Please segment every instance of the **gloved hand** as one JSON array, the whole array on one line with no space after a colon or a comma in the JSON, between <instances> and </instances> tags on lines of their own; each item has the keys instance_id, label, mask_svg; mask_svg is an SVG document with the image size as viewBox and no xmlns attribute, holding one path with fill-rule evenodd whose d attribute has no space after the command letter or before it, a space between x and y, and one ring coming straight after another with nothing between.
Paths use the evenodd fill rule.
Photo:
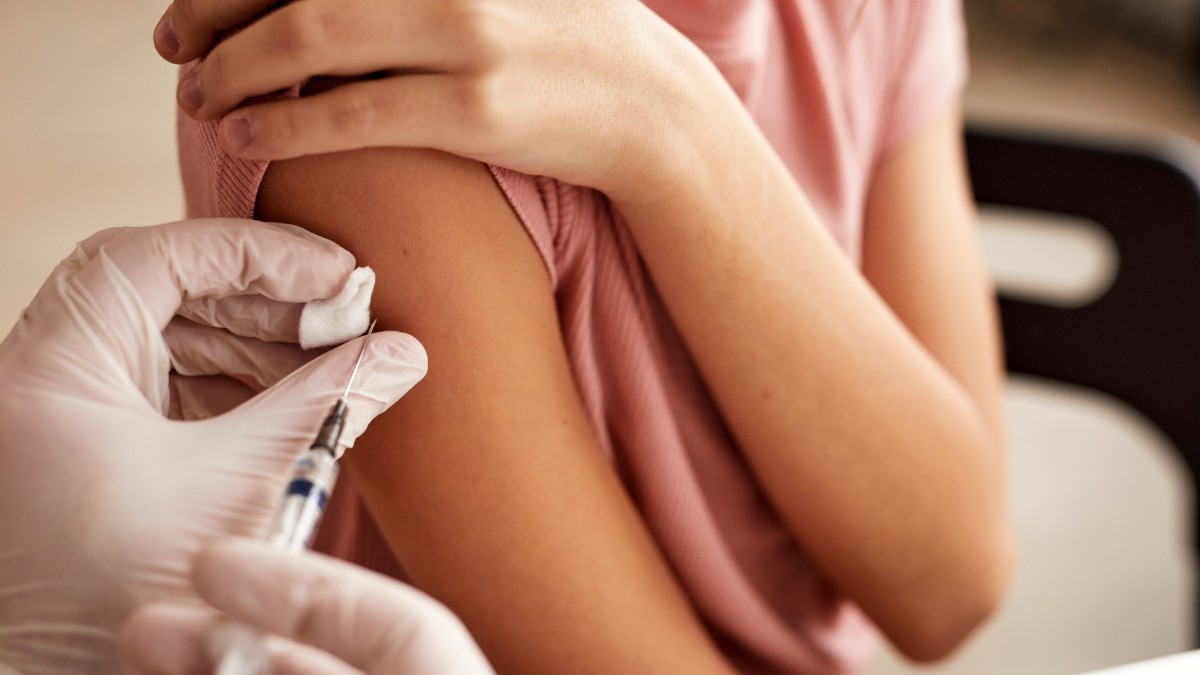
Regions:
<instances>
[{"instance_id":1,"label":"gloved hand","mask_svg":"<svg viewBox=\"0 0 1200 675\"><path fill-rule=\"evenodd\" d=\"M276 320L304 302L335 295L353 268L353 257L331 242L292 228L248 221L210 220L102 232L85 242L56 269L0 348L0 617L0 673L7 665L24 674L116 672L116 633L135 605L151 600L184 599L192 595L188 574L191 557L209 540L234 536L260 537L265 533L292 460L305 448L346 381L361 343L353 341L287 373L310 358L291 345L262 343L262 349L287 355L265 365L241 350L248 367L238 377L252 386L273 386L228 413L199 422L168 420L171 358L162 332L182 305L229 304L228 316L246 318L251 307ZM349 417L343 441L350 442L424 375L427 357L414 338L396 333L374 335L349 402ZM195 400L230 407L253 392L232 380L201 378L182 389L198 393ZM179 338L181 367L190 357L208 361L183 368L198 373L221 368L212 345L252 341L230 336L214 339Z\"/></svg>"},{"instance_id":2,"label":"gloved hand","mask_svg":"<svg viewBox=\"0 0 1200 675\"><path fill-rule=\"evenodd\" d=\"M196 559L192 577L202 598L228 616L274 636L267 644L273 672L328 674L364 673L371 675L482 675L493 672L459 620L445 607L411 587L345 563L311 553L298 556L277 552L256 541L227 541L208 548ZM215 612L197 607L161 604L141 608L121 632L121 657L128 672L140 675L212 674L217 661L209 638L223 620Z\"/></svg>"}]
</instances>

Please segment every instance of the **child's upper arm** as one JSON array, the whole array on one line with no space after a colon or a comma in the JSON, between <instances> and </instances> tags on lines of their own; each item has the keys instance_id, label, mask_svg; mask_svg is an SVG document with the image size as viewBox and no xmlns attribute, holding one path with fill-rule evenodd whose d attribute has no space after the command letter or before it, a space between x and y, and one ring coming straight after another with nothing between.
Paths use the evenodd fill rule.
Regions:
<instances>
[{"instance_id":1,"label":"child's upper arm","mask_svg":"<svg viewBox=\"0 0 1200 675\"><path fill-rule=\"evenodd\" d=\"M526 672L701 672L722 670L720 661L599 448L579 402L560 336L553 296L543 263L486 169L476 163L432 152L378 149L299 159L270 166L257 203L259 218L295 223L340 242L379 274L373 308L382 328L408 331L424 343L430 360L429 376L372 427L347 456L348 467L390 544L414 582L459 613L498 669Z\"/></svg>"}]
</instances>

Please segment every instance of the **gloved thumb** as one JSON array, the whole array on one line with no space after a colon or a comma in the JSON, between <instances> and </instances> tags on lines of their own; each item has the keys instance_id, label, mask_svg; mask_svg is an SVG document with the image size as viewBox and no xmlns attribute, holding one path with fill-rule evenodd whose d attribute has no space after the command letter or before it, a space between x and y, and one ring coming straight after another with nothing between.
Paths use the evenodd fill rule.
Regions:
<instances>
[{"instance_id":1,"label":"gloved thumb","mask_svg":"<svg viewBox=\"0 0 1200 675\"><path fill-rule=\"evenodd\" d=\"M277 441L289 461L314 438L324 419L345 389L367 336L346 343L300 368L231 413L235 415L250 417L257 434L267 435L269 441ZM370 421L387 410L425 376L427 368L427 355L422 345L413 336L389 331L371 335L349 395L347 421L340 440L339 455L363 433Z\"/></svg>"}]
</instances>

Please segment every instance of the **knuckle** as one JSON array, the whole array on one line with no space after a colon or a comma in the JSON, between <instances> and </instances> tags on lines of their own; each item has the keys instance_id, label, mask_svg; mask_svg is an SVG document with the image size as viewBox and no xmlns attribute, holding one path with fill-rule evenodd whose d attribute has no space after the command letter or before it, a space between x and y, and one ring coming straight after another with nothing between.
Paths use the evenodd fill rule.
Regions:
<instances>
[{"instance_id":1,"label":"knuckle","mask_svg":"<svg viewBox=\"0 0 1200 675\"><path fill-rule=\"evenodd\" d=\"M425 604L423 625L431 636L437 639L441 639L450 634L466 634L466 628L458 616L442 604L429 600Z\"/></svg>"},{"instance_id":2,"label":"knuckle","mask_svg":"<svg viewBox=\"0 0 1200 675\"><path fill-rule=\"evenodd\" d=\"M293 58L310 59L331 43L337 12L325 11L319 3L298 3L287 6L287 11L280 11L281 24L279 38L280 45Z\"/></svg>"},{"instance_id":3,"label":"knuckle","mask_svg":"<svg viewBox=\"0 0 1200 675\"><path fill-rule=\"evenodd\" d=\"M474 78L460 90L460 109L465 117L464 121L467 128L472 129L476 138L476 144L493 142L505 129L505 112L502 103L502 86L499 77L494 75L482 75Z\"/></svg>"},{"instance_id":4,"label":"knuckle","mask_svg":"<svg viewBox=\"0 0 1200 675\"><path fill-rule=\"evenodd\" d=\"M196 19L194 0L175 0L172 4L172 20L177 31L185 29L193 25Z\"/></svg>"},{"instance_id":5,"label":"knuckle","mask_svg":"<svg viewBox=\"0 0 1200 675\"><path fill-rule=\"evenodd\" d=\"M252 144L255 151L270 156L293 148L296 139L301 137L300 122L290 104L273 102L256 106L246 115L253 132Z\"/></svg>"},{"instance_id":6,"label":"knuckle","mask_svg":"<svg viewBox=\"0 0 1200 675\"><path fill-rule=\"evenodd\" d=\"M447 608L430 600L415 603L407 602L402 605L409 611L414 620L394 622L378 634L377 638L367 645L367 652L375 663L396 663L407 653L427 653L447 643L447 639L461 631L465 632L457 618Z\"/></svg>"},{"instance_id":7,"label":"knuckle","mask_svg":"<svg viewBox=\"0 0 1200 675\"><path fill-rule=\"evenodd\" d=\"M206 97L213 98L216 91L226 80L228 69L228 57L225 50L219 47L211 52L205 57L199 70L198 75L201 79Z\"/></svg>"},{"instance_id":8,"label":"knuckle","mask_svg":"<svg viewBox=\"0 0 1200 675\"><path fill-rule=\"evenodd\" d=\"M175 0L172 4L172 23L176 33L182 44L182 49L198 56L211 44L219 30L211 11L211 7L207 7L203 0Z\"/></svg>"},{"instance_id":9,"label":"knuckle","mask_svg":"<svg viewBox=\"0 0 1200 675\"><path fill-rule=\"evenodd\" d=\"M457 38L464 54L477 69L487 69L492 67L503 58L507 44L505 23L495 8L483 0L467 0L456 4L454 22L458 33Z\"/></svg>"},{"instance_id":10,"label":"knuckle","mask_svg":"<svg viewBox=\"0 0 1200 675\"><path fill-rule=\"evenodd\" d=\"M449 92L449 97L452 104L447 112L452 116L455 126L464 129L473 129L482 117L485 104L481 96L480 89L472 79L460 83Z\"/></svg>"},{"instance_id":11,"label":"knuckle","mask_svg":"<svg viewBox=\"0 0 1200 675\"><path fill-rule=\"evenodd\" d=\"M261 115L254 121L256 142L263 150L276 150L283 148L290 147L296 139L302 137L301 122L296 113L294 106L284 106L274 105L265 107Z\"/></svg>"},{"instance_id":12,"label":"knuckle","mask_svg":"<svg viewBox=\"0 0 1200 675\"><path fill-rule=\"evenodd\" d=\"M292 634L302 640L315 636L320 636L329 625L344 625L353 619L353 607L348 606L340 585L336 580L325 575L316 575L304 580L307 586L298 606L294 607L295 619L292 628Z\"/></svg>"},{"instance_id":13,"label":"knuckle","mask_svg":"<svg viewBox=\"0 0 1200 675\"><path fill-rule=\"evenodd\" d=\"M236 103L236 92L239 84L236 80L237 69L232 67L229 56L222 50L216 49L207 57L195 75L203 93L203 104L198 113L206 119L215 114L220 114Z\"/></svg>"},{"instance_id":14,"label":"knuckle","mask_svg":"<svg viewBox=\"0 0 1200 675\"><path fill-rule=\"evenodd\" d=\"M360 139L370 137L377 125L379 116L379 109L374 100L358 91L348 90L341 95L337 104L332 108L329 121L330 129L337 137L348 140Z\"/></svg>"}]
</instances>

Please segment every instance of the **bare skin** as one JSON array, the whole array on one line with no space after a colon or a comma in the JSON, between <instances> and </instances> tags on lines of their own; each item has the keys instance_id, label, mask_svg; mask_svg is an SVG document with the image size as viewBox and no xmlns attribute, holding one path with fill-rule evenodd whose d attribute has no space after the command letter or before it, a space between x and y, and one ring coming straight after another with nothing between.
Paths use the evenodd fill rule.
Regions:
<instances>
[{"instance_id":1,"label":"bare skin","mask_svg":"<svg viewBox=\"0 0 1200 675\"><path fill-rule=\"evenodd\" d=\"M273 163L260 194L258 216L293 223L335 238L379 273L374 307L383 327L401 325L425 344L431 364L427 378L388 417L378 419L347 456L348 466L386 537L416 585L449 605L465 622L499 672L546 673L727 672L599 448L579 402L561 342L547 273L533 246L483 165L429 151L369 150Z\"/></svg>"},{"instance_id":2,"label":"bare skin","mask_svg":"<svg viewBox=\"0 0 1200 675\"><path fill-rule=\"evenodd\" d=\"M426 381L364 436L349 465L382 529L414 580L459 613L501 672L568 672L676 671L690 657L687 673L725 670L599 450L578 402L563 351L546 273L527 237L482 165L427 152L368 150L275 163L269 171L259 201L259 217L300 224L339 241L380 272L377 310L387 325L402 325L425 343L432 364ZM770 495L823 570L913 659L936 659L956 647L997 604L1009 572L999 427L1000 367L988 286L970 229L972 210L957 152L957 113L950 112L878 170L868 209L864 269L877 292L853 271L822 230L810 229L778 264L792 270L797 298L764 283L760 304L699 295L726 292L688 281L687 255L654 256L654 238L638 238L652 272L731 425ZM729 349L741 325L756 325L755 346L775 338L807 348L787 359ZM728 308L726 324L688 313L712 302ZM738 249L694 235L696 249ZM667 222L668 214L640 212L644 221ZM796 208L795 193L783 191L782 208ZM749 211L741 216L761 224L772 219ZM724 274L742 273L733 259Z\"/></svg>"},{"instance_id":3,"label":"bare skin","mask_svg":"<svg viewBox=\"0 0 1200 675\"><path fill-rule=\"evenodd\" d=\"M310 158L274 164L264 182L258 216L301 224L345 244L380 270L379 314L418 336L431 354L430 379L385 422L351 463L386 534L417 581L458 610L500 667L524 671L704 671L723 668L598 450L575 397L545 276L532 246L481 165L433 154L359 148L423 146L595 188L609 196L628 224L644 263L763 490L824 575L869 616L900 651L917 660L939 659L957 647L997 606L1008 581L1012 558L1000 416L1001 363L993 301L973 231L974 212L962 165L959 112L954 105L903 146L876 163L867 194L861 273L846 259L740 101L703 53L637 1L601 0L582 5L549 0L473 0L271 3L260 0L177 0L159 28L174 28L181 48L159 50L178 62L207 54L180 82L179 103L195 120L221 120L219 137L226 151L250 159ZM256 103L253 97L322 73L359 79L313 96ZM248 21L244 30L217 44L219 32Z\"/></svg>"},{"instance_id":4,"label":"bare skin","mask_svg":"<svg viewBox=\"0 0 1200 675\"><path fill-rule=\"evenodd\" d=\"M699 146L700 155L688 155L687 183L667 199L618 202L665 303L765 491L821 569L862 608L904 654L921 661L946 656L996 608L1008 583L1012 553L1007 510L1000 399L1003 374L993 300L973 227L974 210L963 167L959 111L954 106L877 167L867 199L861 276L842 254L763 139L753 133ZM735 115L723 128L738 128Z\"/></svg>"}]
</instances>

